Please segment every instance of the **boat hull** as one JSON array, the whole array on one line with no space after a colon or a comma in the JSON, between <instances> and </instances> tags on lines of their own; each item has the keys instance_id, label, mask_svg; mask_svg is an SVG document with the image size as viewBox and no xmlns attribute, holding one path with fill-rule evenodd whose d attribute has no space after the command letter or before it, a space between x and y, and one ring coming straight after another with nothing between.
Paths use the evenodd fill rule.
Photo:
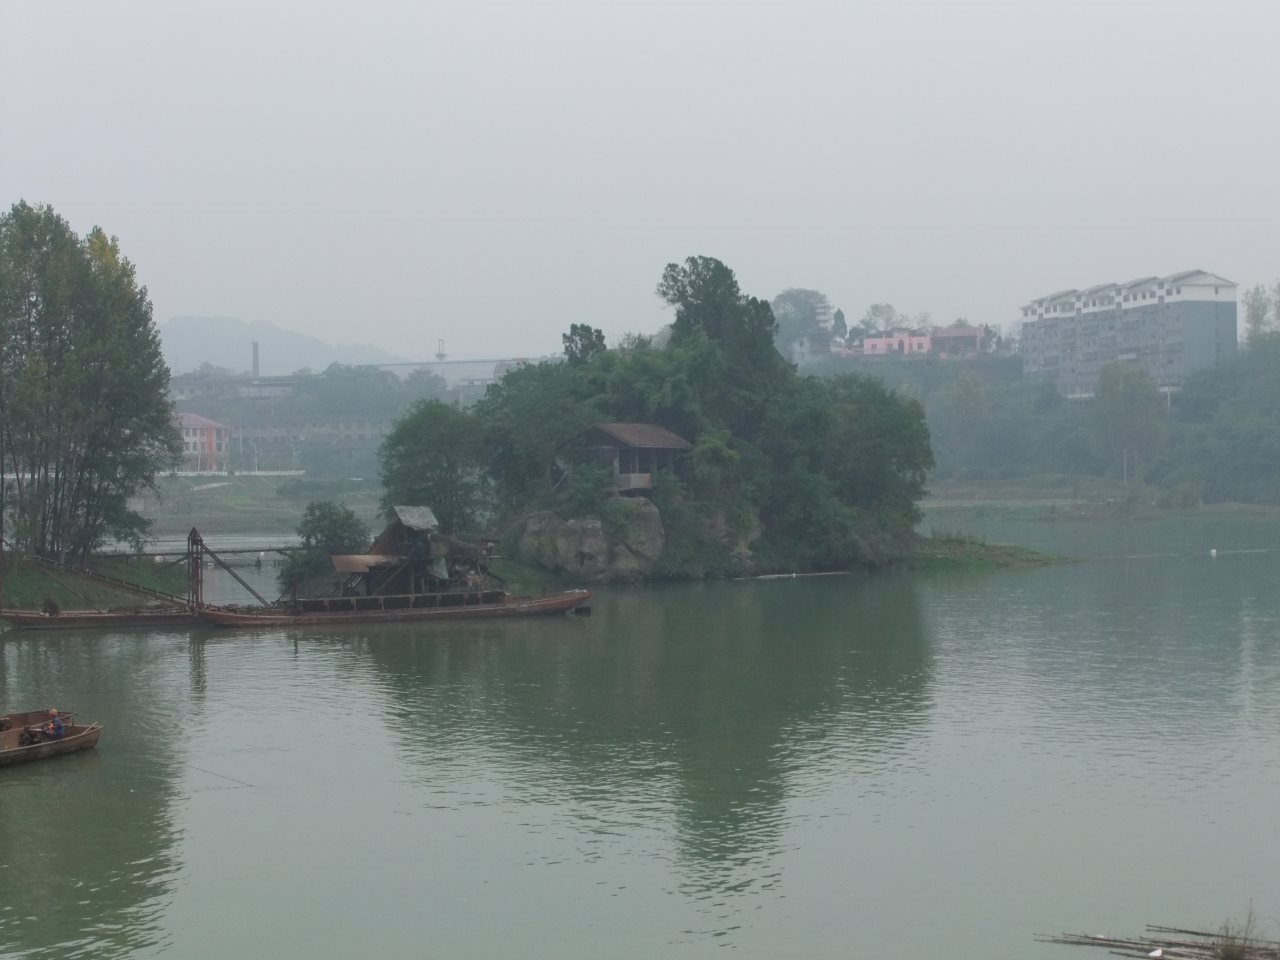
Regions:
<instances>
[{"instance_id":1,"label":"boat hull","mask_svg":"<svg viewBox=\"0 0 1280 960\"><path fill-rule=\"evenodd\" d=\"M79 725L71 724L67 726L66 733L62 738L45 740L26 746L18 746L18 739L24 724L15 724L10 730L4 731L0 738L0 767L41 760L96 747L103 729L100 724ZM37 714L42 719L48 719L46 714Z\"/></svg>"},{"instance_id":2,"label":"boat hull","mask_svg":"<svg viewBox=\"0 0 1280 960\"><path fill-rule=\"evenodd\" d=\"M510 597L499 602L388 609L336 610L290 612L285 610L275 611L253 611L208 607L201 609L201 617L214 625L225 627L278 627L319 625L389 623L468 619L490 619L547 615L567 612L584 604L592 596L588 590L574 590L556 594L534 597Z\"/></svg>"},{"instance_id":3,"label":"boat hull","mask_svg":"<svg viewBox=\"0 0 1280 960\"><path fill-rule=\"evenodd\" d=\"M199 619L194 613L187 611L63 611L51 616L38 611L28 610L0 610L0 621L6 622L14 629L39 630L59 630L105 628L155 628L196 625Z\"/></svg>"}]
</instances>

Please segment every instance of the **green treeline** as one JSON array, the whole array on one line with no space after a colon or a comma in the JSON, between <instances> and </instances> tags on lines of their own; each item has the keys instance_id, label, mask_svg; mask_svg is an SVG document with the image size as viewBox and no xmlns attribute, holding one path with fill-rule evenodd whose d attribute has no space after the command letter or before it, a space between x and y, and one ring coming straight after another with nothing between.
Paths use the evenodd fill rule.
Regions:
<instances>
[{"instance_id":1,"label":"green treeline","mask_svg":"<svg viewBox=\"0 0 1280 960\"><path fill-rule=\"evenodd\" d=\"M18 203L0 217L0 535L17 548L47 555L69 554L82 558L106 538L141 542L149 524L130 507L130 499L153 484L156 473L176 462L182 448L167 395L170 374L162 356L146 288L138 286L133 265L122 255L116 240L97 227L81 238L50 207Z\"/></svg>"},{"instance_id":2,"label":"green treeline","mask_svg":"<svg viewBox=\"0 0 1280 960\"><path fill-rule=\"evenodd\" d=\"M1190 378L1180 394L1174 394L1171 420L1160 458L1151 471L1151 481L1204 502L1234 501L1252 503L1280 504L1280 333L1264 333L1250 340L1248 348L1230 362Z\"/></svg>"},{"instance_id":3,"label":"green treeline","mask_svg":"<svg viewBox=\"0 0 1280 960\"><path fill-rule=\"evenodd\" d=\"M963 362L932 358L904 361L831 361L811 369L816 376L839 376L852 369L876 376L893 389L919 400L926 413L939 481L995 482L1046 474L1104 477L1148 483L1158 488L1167 504L1181 506L1227 501L1280 504L1280 333L1258 333L1237 357L1189 377L1182 389L1166 395L1140 369L1118 363L1105 368L1093 399L1067 400L1049 383L1022 377L1020 358L984 356Z\"/></svg>"},{"instance_id":4,"label":"green treeline","mask_svg":"<svg viewBox=\"0 0 1280 960\"><path fill-rule=\"evenodd\" d=\"M921 406L873 378L854 375L820 379L799 376L774 347L777 324L767 302L743 294L731 269L713 258L693 257L665 269L656 292L676 313L669 342L661 347L634 335L612 350L594 328L575 324L564 337L566 362L529 365L506 374L472 410L423 401L398 423L382 449L383 479L388 503L430 503L446 531L468 532L539 507L551 507L566 516L593 514L610 523L609 478L601 468L566 469L565 444L595 422L657 423L691 442L693 448L676 472L660 472L652 495L662 514L667 540L658 575L695 576L743 569L821 569L887 558L910 536L933 460Z\"/></svg>"}]
</instances>

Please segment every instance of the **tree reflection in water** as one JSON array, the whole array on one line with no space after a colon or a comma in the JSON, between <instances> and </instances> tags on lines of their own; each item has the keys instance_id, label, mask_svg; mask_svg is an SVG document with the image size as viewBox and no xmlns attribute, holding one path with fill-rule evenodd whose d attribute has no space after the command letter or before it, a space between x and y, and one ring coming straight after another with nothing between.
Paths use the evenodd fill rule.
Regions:
<instances>
[{"instance_id":1,"label":"tree reflection in water","mask_svg":"<svg viewBox=\"0 0 1280 960\"><path fill-rule=\"evenodd\" d=\"M562 811L582 861L616 855L610 836L648 834L650 856L677 856L680 895L706 904L713 925L729 922L735 901L776 884L789 794L798 780L813 783L874 767L901 753L925 722L930 702L930 647L912 583L904 578L867 583L849 577L837 591L830 582L801 579L747 584L723 583L655 590L611 591L595 597L593 617L555 626L536 622L423 627L369 638L361 644L389 685L388 725L402 743L434 805L454 804L461 783L474 783L477 768L499 772L503 804L540 804Z\"/></svg>"}]
</instances>

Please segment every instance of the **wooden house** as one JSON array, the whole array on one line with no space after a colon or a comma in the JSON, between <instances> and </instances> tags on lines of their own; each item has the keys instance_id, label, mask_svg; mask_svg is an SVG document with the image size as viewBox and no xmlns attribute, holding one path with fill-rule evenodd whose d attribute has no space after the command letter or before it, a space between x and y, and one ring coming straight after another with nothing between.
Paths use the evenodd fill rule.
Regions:
<instances>
[{"instance_id":1,"label":"wooden house","mask_svg":"<svg viewBox=\"0 0 1280 960\"><path fill-rule=\"evenodd\" d=\"M693 447L688 441L659 425L639 423L598 423L584 431L567 444L564 451L569 462L570 472L575 464L592 463L603 464L611 469L616 493L630 494L652 489L654 474L661 469L675 469L679 457Z\"/></svg>"}]
</instances>

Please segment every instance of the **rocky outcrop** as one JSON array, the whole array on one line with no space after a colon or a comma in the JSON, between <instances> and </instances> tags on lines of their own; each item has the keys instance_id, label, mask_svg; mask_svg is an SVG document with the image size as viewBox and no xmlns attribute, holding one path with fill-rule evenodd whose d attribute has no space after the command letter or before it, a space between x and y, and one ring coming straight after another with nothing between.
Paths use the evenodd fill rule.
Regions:
<instances>
[{"instance_id":1,"label":"rocky outcrop","mask_svg":"<svg viewBox=\"0 0 1280 960\"><path fill-rule=\"evenodd\" d=\"M665 546L665 535L660 512L652 502L642 498L618 498L607 505L607 521L595 516L566 519L551 511L540 511L527 516L518 540L518 559L579 581L599 583L642 580L650 575Z\"/></svg>"}]
</instances>

